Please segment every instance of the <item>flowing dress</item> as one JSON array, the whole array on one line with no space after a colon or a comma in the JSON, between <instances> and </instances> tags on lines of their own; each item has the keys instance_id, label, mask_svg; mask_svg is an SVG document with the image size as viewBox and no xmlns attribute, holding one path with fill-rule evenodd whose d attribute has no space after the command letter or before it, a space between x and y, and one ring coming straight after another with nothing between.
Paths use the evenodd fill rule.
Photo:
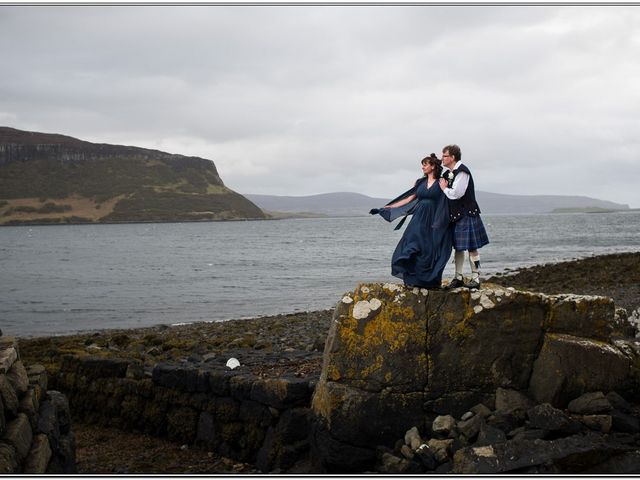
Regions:
<instances>
[{"instance_id":1,"label":"flowing dress","mask_svg":"<svg viewBox=\"0 0 640 480\"><path fill-rule=\"evenodd\" d=\"M406 285L430 288L441 286L442 274L452 252L453 232L453 226L449 222L449 208L447 199L436 180L429 188L424 177L418 181L415 188L416 200L408 213L412 214L412 218L405 230L392 256L392 275L401 278Z\"/></svg>"}]
</instances>

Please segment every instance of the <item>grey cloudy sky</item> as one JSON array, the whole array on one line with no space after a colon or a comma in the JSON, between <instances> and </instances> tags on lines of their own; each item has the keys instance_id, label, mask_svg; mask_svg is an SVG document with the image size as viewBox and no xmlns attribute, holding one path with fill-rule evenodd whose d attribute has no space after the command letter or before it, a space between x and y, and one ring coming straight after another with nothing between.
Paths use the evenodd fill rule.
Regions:
<instances>
[{"instance_id":1,"label":"grey cloudy sky","mask_svg":"<svg viewBox=\"0 0 640 480\"><path fill-rule=\"evenodd\" d=\"M402 191L420 175L419 159L449 143L458 143L480 190L501 193L583 195L640 206L640 6L490 6L486 5L416 6L18 6L0 5L0 125L29 130L64 134L94 142L132 145L213 159L225 184L239 192L297 196L346 190L389 199Z\"/></svg>"}]
</instances>

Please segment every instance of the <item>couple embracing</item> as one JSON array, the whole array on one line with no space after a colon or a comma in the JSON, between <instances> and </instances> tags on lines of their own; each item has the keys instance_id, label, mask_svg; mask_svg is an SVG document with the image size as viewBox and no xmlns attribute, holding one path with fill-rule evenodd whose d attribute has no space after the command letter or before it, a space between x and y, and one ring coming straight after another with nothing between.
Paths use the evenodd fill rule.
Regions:
<instances>
[{"instance_id":1,"label":"couple embracing","mask_svg":"<svg viewBox=\"0 0 640 480\"><path fill-rule=\"evenodd\" d=\"M392 256L392 275L403 279L405 285L410 287L441 288L442 274L451 254L452 246L455 251L455 275L446 288L466 287L471 288L480 288L480 258L478 249L490 242L480 216L480 209L476 200L473 178L468 168L461 162L461 150L456 144L443 147L441 160L433 153L421 161L424 176L418 179L413 187L396 198L380 209L372 209L370 214L379 214L389 222L403 216L396 229L400 228L408 215L413 215ZM471 269L471 281L464 283L463 271L465 251L469 252L469 262Z\"/></svg>"}]
</instances>

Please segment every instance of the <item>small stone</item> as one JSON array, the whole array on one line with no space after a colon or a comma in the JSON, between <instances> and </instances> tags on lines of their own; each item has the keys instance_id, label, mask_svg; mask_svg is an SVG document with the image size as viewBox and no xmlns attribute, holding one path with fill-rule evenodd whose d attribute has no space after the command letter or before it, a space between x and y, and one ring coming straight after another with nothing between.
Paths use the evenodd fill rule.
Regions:
<instances>
[{"instance_id":1,"label":"small stone","mask_svg":"<svg viewBox=\"0 0 640 480\"><path fill-rule=\"evenodd\" d=\"M608 412L612 410L612 405L602 392L589 392L591 393L586 393L575 399L569 403L567 408L570 412L585 415L590 415Z\"/></svg>"},{"instance_id":2,"label":"small stone","mask_svg":"<svg viewBox=\"0 0 640 480\"><path fill-rule=\"evenodd\" d=\"M450 415L446 415L442 416L439 416L435 418L432 425L432 429L434 433L446 435L450 433L456 426L456 422L454 418Z\"/></svg>"},{"instance_id":3,"label":"small stone","mask_svg":"<svg viewBox=\"0 0 640 480\"><path fill-rule=\"evenodd\" d=\"M404 457L410 460L414 458L414 453L410 446L409 446L405 444L401 446L400 452Z\"/></svg>"},{"instance_id":4,"label":"small stone","mask_svg":"<svg viewBox=\"0 0 640 480\"><path fill-rule=\"evenodd\" d=\"M453 439L440 440L436 439L431 439L426 443L433 453L435 458L439 463L443 463L447 461L451 452L454 443Z\"/></svg>"},{"instance_id":5,"label":"small stone","mask_svg":"<svg viewBox=\"0 0 640 480\"><path fill-rule=\"evenodd\" d=\"M610 433L612 426L612 417L609 415L586 415L579 418L579 421L592 430L599 431L603 433Z\"/></svg>"},{"instance_id":6,"label":"small stone","mask_svg":"<svg viewBox=\"0 0 640 480\"><path fill-rule=\"evenodd\" d=\"M469 411L462 415L461 420L464 421L468 420L469 419L474 416L474 413L470 411Z\"/></svg>"},{"instance_id":7,"label":"small stone","mask_svg":"<svg viewBox=\"0 0 640 480\"><path fill-rule=\"evenodd\" d=\"M437 466L438 462L433 451L431 449L427 444L421 444L415 452L415 455L424 468L428 471L434 470Z\"/></svg>"},{"instance_id":8,"label":"small stone","mask_svg":"<svg viewBox=\"0 0 640 480\"><path fill-rule=\"evenodd\" d=\"M483 404L479 404L471 408L471 412L484 418L487 418L490 414L491 416L491 410Z\"/></svg>"},{"instance_id":9,"label":"small stone","mask_svg":"<svg viewBox=\"0 0 640 480\"><path fill-rule=\"evenodd\" d=\"M458 430L467 440L471 440L477 436L480 430L483 419L478 416L472 416L469 420L458 422L457 427Z\"/></svg>"},{"instance_id":10,"label":"small stone","mask_svg":"<svg viewBox=\"0 0 640 480\"><path fill-rule=\"evenodd\" d=\"M418 429L414 426L409 430L405 433L404 440L405 444L411 448L412 450L416 450L423 442L420 436Z\"/></svg>"},{"instance_id":11,"label":"small stone","mask_svg":"<svg viewBox=\"0 0 640 480\"><path fill-rule=\"evenodd\" d=\"M563 411L555 408L548 403L542 403L544 404L538 405L527 411L527 414L529 418L529 427L552 431L565 431L572 430L572 424L576 422L568 417Z\"/></svg>"}]
</instances>

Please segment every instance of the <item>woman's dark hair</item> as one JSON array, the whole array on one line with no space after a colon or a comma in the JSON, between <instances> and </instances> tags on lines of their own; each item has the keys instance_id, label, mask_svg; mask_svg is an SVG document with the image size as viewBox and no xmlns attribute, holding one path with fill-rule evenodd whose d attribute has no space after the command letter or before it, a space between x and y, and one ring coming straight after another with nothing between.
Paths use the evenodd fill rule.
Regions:
<instances>
[{"instance_id":1,"label":"woman's dark hair","mask_svg":"<svg viewBox=\"0 0 640 480\"><path fill-rule=\"evenodd\" d=\"M435 178L440 179L443 168L441 164L441 160L437 158L436 153L431 153L430 155L422 159L421 162L423 164L429 163L435 168L434 173Z\"/></svg>"}]
</instances>

